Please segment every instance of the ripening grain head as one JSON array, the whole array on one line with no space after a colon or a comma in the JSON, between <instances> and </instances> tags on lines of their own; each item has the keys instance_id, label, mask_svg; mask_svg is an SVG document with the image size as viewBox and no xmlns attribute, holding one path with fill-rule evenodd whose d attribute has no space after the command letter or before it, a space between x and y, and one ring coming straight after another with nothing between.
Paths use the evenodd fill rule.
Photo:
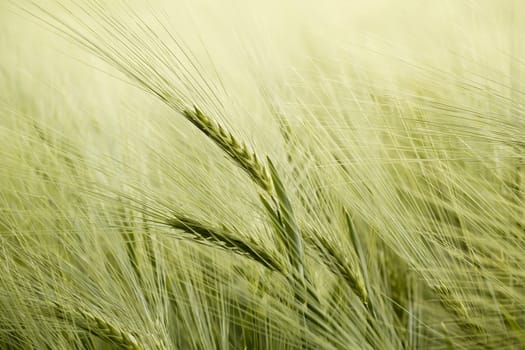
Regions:
<instances>
[{"instance_id":1,"label":"ripening grain head","mask_svg":"<svg viewBox=\"0 0 525 350\"><path fill-rule=\"evenodd\" d=\"M257 3L237 1L85 1L51 0L10 2L0 5L0 252L0 348L107 349L356 349L521 348L525 343L523 308L524 187L523 56L521 12L525 9L519 1L436 2L424 1L273 1Z\"/></svg>"}]
</instances>

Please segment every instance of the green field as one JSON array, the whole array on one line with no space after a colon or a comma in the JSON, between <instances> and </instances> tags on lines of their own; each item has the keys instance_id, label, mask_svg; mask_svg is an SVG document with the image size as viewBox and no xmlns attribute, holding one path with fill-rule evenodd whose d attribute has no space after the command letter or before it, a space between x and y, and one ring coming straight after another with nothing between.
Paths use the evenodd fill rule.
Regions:
<instances>
[{"instance_id":1,"label":"green field","mask_svg":"<svg viewBox=\"0 0 525 350\"><path fill-rule=\"evenodd\" d=\"M240 349L499 349L525 349L525 272L525 23L525 2L518 0L349 0L281 0L255 1L227 0L0 0L0 349Z\"/></svg>"}]
</instances>

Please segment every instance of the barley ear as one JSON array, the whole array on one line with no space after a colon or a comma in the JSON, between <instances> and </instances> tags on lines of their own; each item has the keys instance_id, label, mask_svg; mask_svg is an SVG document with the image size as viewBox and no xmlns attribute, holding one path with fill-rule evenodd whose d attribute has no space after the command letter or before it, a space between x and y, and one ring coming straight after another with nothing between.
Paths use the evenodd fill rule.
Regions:
<instances>
[{"instance_id":1,"label":"barley ear","mask_svg":"<svg viewBox=\"0 0 525 350\"><path fill-rule=\"evenodd\" d=\"M364 305L368 305L368 294L362 278L357 272L352 270L349 265L341 255L339 251L337 251L333 244L323 237L317 234L316 237L307 241L309 243L316 249L322 261L333 274L342 278L350 288L355 295L359 298Z\"/></svg>"},{"instance_id":2,"label":"barley ear","mask_svg":"<svg viewBox=\"0 0 525 350\"><path fill-rule=\"evenodd\" d=\"M431 288L439 295L439 300L443 307L457 318L457 323L460 328L469 334L474 334L477 332L482 332L483 328L480 324L476 323L471 316L467 308L451 291L448 287L442 284L431 286Z\"/></svg>"},{"instance_id":3,"label":"barley ear","mask_svg":"<svg viewBox=\"0 0 525 350\"><path fill-rule=\"evenodd\" d=\"M101 339L109 342L117 346L121 349L130 350L143 350L144 348L140 346L135 336L130 332L124 330L98 316L95 315L86 310L79 308L67 308L57 302L52 302L51 305L55 315L59 319L69 322L72 322L85 331Z\"/></svg>"},{"instance_id":4,"label":"barley ear","mask_svg":"<svg viewBox=\"0 0 525 350\"><path fill-rule=\"evenodd\" d=\"M508 310L504 307L501 308L501 309L504 319L505 324L513 331L514 335L514 336L521 346L521 348L525 349L525 331L521 325L518 322L515 317L510 314Z\"/></svg>"},{"instance_id":5,"label":"barley ear","mask_svg":"<svg viewBox=\"0 0 525 350\"><path fill-rule=\"evenodd\" d=\"M212 119L208 117L196 107L192 110L184 110L183 115L194 125L217 144L221 148L266 192L271 192L272 188L272 183L265 166L259 160L255 153L249 149L245 143L236 139L233 135Z\"/></svg>"},{"instance_id":6,"label":"barley ear","mask_svg":"<svg viewBox=\"0 0 525 350\"><path fill-rule=\"evenodd\" d=\"M208 243L215 247L221 248L233 253L246 257L260 264L271 271L283 272L282 263L272 254L255 243L247 239L243 240L233 237L230 233L225 230L220 230L209 227L193 219L182 216L177 216L166 221L167 225L191 235L192 240L198 243Z\"/></svg>"}]
</instances>

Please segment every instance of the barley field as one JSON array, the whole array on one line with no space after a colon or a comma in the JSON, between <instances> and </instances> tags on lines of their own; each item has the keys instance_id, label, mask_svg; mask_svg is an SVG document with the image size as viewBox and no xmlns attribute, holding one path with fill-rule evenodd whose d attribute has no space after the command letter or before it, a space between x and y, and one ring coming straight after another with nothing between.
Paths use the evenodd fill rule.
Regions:
<instances>
[{"instance_id":1,"label":"barley field","mask_svg":"<svg viewBox=\"0 0 525 350\"><path fill-rule=\"evenodd\" d=\"M315 349L525 349L525 272L525 2L518 0L301 0L0 0L0 349L152 349Z\"/></svg>"}]
</instances>

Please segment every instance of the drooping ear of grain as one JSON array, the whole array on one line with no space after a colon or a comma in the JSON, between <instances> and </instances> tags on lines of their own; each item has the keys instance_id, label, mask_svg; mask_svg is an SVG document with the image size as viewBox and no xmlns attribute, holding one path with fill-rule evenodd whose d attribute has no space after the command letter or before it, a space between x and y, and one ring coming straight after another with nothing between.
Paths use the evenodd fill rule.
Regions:
<instances>
[{"instance_id":1,"label":"drooping ear of grain","mask_svg":"<svg viewBox=\"0 0 525 350\"><path fill-rule=\"evenodd\" d=\"M0 349L394 349L523 349L525 336L523 136L525 132L523 86L525 47L522 42L524 3L517 0L464 2L378 1L186 1L23 0L0 2L0 325Z\"/></svg>"}]
</instances>

